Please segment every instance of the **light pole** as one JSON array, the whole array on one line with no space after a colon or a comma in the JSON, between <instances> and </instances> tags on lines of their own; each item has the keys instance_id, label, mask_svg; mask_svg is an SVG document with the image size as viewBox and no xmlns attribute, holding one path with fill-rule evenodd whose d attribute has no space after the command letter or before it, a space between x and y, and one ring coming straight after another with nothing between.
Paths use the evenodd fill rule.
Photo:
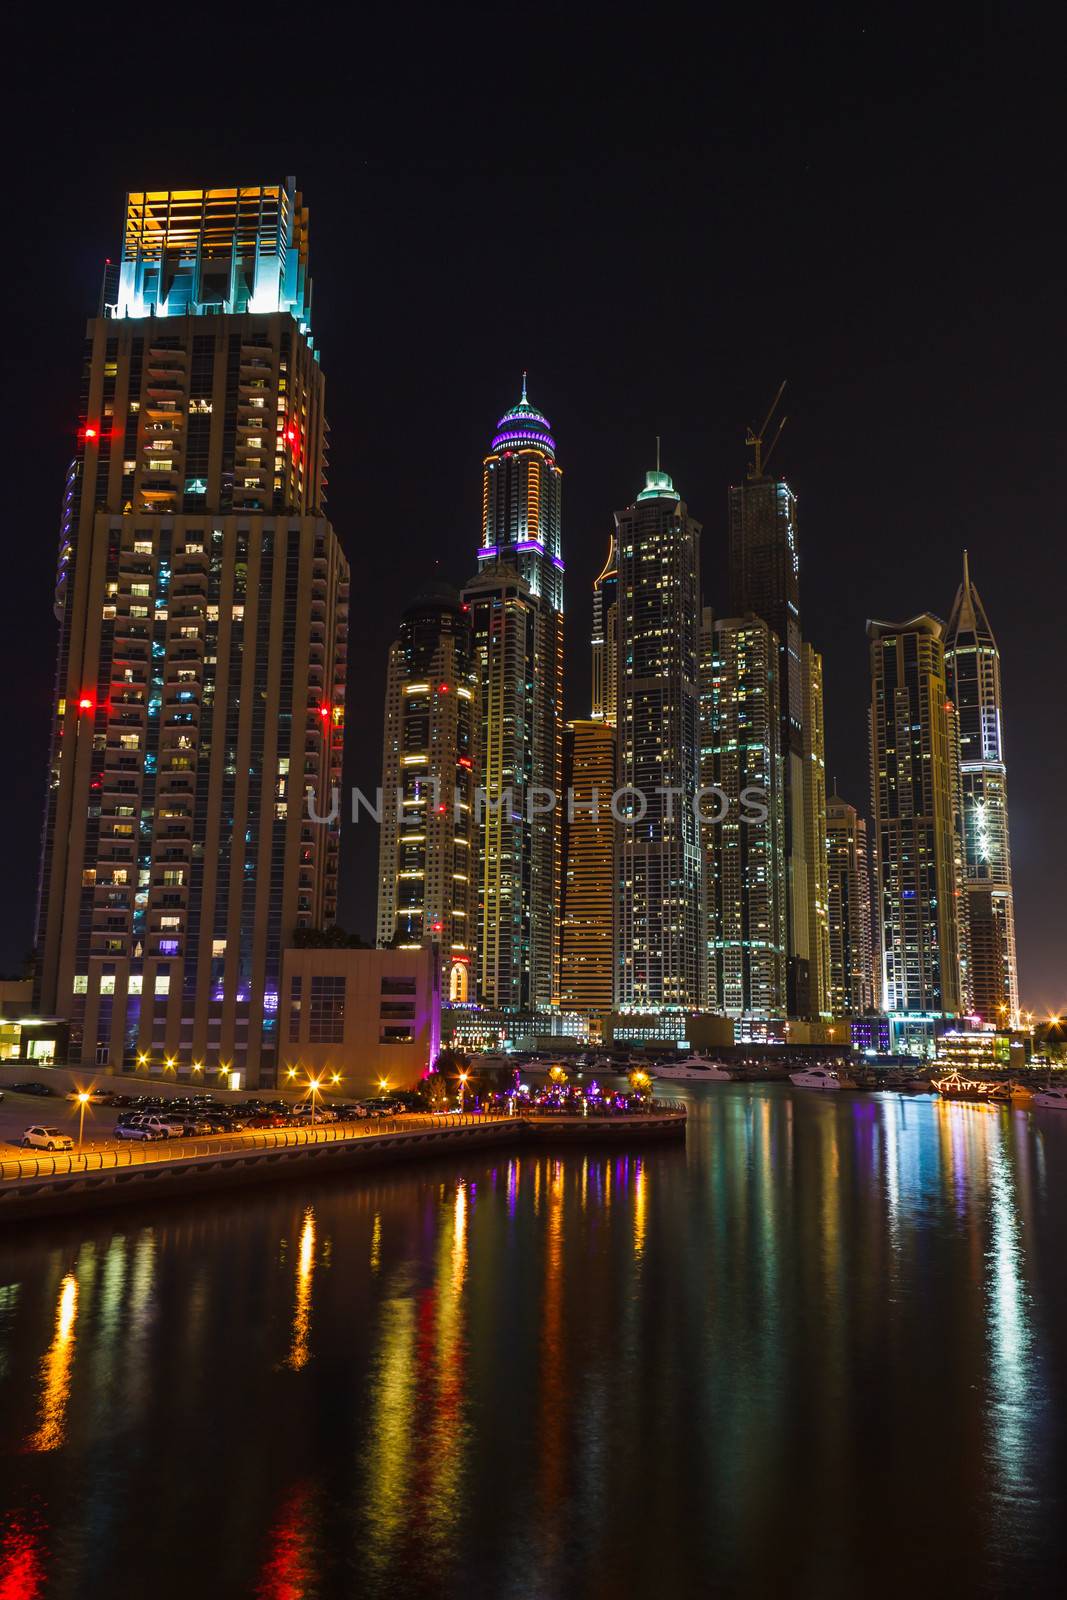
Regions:
<instances>
[{"instance_id":1,"label":"light pole","mask_svg":"<svg viewBox=\"0 0 1067 1600\"><path fill-rule=\"evenodd\" d=\"M317 1123L317 1097L321 1082L320 1078L310 1078L310 1086L312 1105L312 1124L314 1127Z\"/></svg>"},{"instance_id":2,"label":"light pole","mask_svg":"<svg viewBox=\"0 0 1067 1600\"><path fill-rule=\"evenodd\" d=\"M85 1110L91 1099L91 1091L77 1091L76 1099L79 1109L79 1120L78 1153L82 1153Z\"/></svg>"},{"instance_id":3,"label":"light pole","mask_svg":"<svg viewBox=\"0 0 1067 1600\"><path fill-rule=\"evenodd\" d=\"M461 1070L458 1076L460 1088L459 1107L461 1115L464 1110L465 1089L469 1075L467 1071Z\"/></svg>"}]
</instances>

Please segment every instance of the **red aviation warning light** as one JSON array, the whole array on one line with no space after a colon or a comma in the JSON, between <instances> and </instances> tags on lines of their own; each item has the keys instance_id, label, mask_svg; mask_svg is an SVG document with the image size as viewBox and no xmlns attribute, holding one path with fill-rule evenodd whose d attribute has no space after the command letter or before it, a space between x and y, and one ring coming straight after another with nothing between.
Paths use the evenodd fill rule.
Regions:
<instances>
[{"instance_id":1,"label":"red aviation warning light","mask_svg":"<svg viewBox=\"0 0 1067 1600\"><path fill-rule=\"evenodd\" d=\"M329 704L322 704L319 708L319 713L320 717L325 722L329 720L331 713L331 709Z\"/></svg>"},{"instance_id":2,"label":"red aviation warning light","mask_svg":"<svg viewBox=\"0 0 1067 1600\"><path fill-rule=\"evenodd\" d=\"M88 694L84 694L79 698L78 707L81 712L91 712L94 707L94 700L92 696Z\"/></svg>"},{"instance_id":3,"label":"red aviation warning light","mask_svg":"<svg viewBox=\"0 0 1067 1600\"><path fill-rule=\"evenodd\" d=\"M442 694L447 694L449 691L449 686L446 682L439 683L439 692Z\"/></svg>"},{"instance_id":4,"label":"red aviation warning light","mask_svg":"<svg viewBox=\"0 0 1067 1600\"><path fill-rule=\"evenodd\" d=\"M81 430L81 435L84 440L91 442L99 438L99 429L95 424L87 423Z\"/></svg>"}]
</instances>

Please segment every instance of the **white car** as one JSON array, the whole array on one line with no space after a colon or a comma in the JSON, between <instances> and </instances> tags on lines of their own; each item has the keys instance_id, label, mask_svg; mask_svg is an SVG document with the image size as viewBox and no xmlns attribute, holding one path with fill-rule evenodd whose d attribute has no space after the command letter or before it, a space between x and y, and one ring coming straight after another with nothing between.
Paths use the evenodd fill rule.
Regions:
<instances>
[{"instance_id":1,"label":"white car","mask_svg":"<svg viewBox=\"0 0 1067 1600\"><path fill-rule=\"evenodd\" d=\"M22 1141L24 1146L52 1151L71 1151L74 1147L72 1138L53 1127L33 1126L25 1130Z\"/></svg>"}]
</instances>

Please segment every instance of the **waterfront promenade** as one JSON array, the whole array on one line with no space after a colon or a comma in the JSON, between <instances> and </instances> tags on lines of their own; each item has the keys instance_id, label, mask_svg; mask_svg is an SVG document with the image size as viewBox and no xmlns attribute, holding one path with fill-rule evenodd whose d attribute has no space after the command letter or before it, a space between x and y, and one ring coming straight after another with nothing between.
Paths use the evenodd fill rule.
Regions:
<instances>
[{"instance_id":1,"label":"waterfront promenade","mask_svg":"<svg viewBox=\"0 0 1067 1600\"><path fill-rule=\"evenodd\" d=\"M340 1170L455 1153L476 1145L515 1143L526 1140L580 1142L611 1146L644 1139L684 1138L686 1119L683 1106L657 1105L647 1111L573 1116L529 1112L444 1114L414 1113L360 1122L176 1139L132 1145L115 1142L78 1152L24 1151L0 1159L0 1218L73 1212L83 1208L297 1176L317 1176Z\"/></svg>"}]
</instances>

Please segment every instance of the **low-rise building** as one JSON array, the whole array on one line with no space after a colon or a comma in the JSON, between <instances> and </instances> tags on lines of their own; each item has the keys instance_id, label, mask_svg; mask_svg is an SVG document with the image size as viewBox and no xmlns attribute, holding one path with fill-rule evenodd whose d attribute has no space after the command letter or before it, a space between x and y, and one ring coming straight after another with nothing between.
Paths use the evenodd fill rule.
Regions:
<instances>
[{"instance_id":1,"label":"low-rise building","mask_svg":"<svg viewBox=\"0 0 1067 1600\"><path fill-rule=\"evenodd\" d=\"M437 949L429 944L417 949L298 948L284 951L281 1014L279 1020L279 1083L284 1086L293 1077L340 1074L340 1091L349 1096L376 1093L384 1080L390 1088L411 1088L428 1069L440 1050L440 964Z\"/></svg>"}]
</instances>

